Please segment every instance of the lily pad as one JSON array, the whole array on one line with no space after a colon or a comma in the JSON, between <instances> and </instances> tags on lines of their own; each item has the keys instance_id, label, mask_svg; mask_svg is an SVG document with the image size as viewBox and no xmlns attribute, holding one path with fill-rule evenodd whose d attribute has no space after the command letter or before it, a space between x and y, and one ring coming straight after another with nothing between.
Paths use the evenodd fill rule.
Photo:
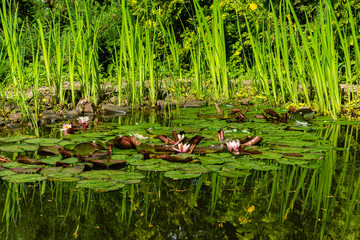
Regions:
<instances>
[{"instance_id":1,"label":"lily pad","mask_svg":"<svg viewBox=\"0 0 360 240\"><path fill-rule=\"evenodd\" d=\"M206 157L199 157L199 161L203 164L220 164L224 163L224 160L223 159L210 157L204 156Z\"/></svg>"},{"instance_id":2,"label":"lily pad","mask_svg":"<svg viewBox=\"0 0 360 240\"><path fill-rule=\"evenodd\" d=\"M51 156L53 157L49 157L41 159L41 162L47 164L51 165L55 165L56 163L57 162L61 160L62 158L62 156Z\"/></svg>"},{"instance_id":3,"label":"lily pad","mask_svg":"<svg viewBox=\"0 0 360 240\"><path fill-rule=\"evenodd\" d=\"M169 172L165 172L164 176L174 179L191 179L199 177L202 174L200 173L185 173L181 171L167 171Z\"/></svg>"},{"instance_id":4,"label":"lily pad","mask_svg":"<svg viewBox=\"0 0 360 240\"><path fill-rule=\"evenodd\" d=\"M16 175L11 175L3 177L2 179L9 182L14 183L22 183L33 182L42 181L46 180L46 177L39 174L14 174Z\"/></svg>"},{"instance_id":5,"label":"lily pad","mask_svg":"<svg viewBox=\"0 0 360 240\"><path fill-rule=\"evenodd\" d=\"M23 149L17 145L2 145L4 146L0 146L0 151L11 152L16 152L21 153L19 152L24 152L24 149Z\"/></svg>"},{"instance_id":6,"label":"lily pad","mask_svg":"<svg viewBox=\"0 0 360 240\"><path fill-rule=\"evenodd\" d=\"M16 174L15 172L8 170L4 170L6 171L0 171L0 177L4 177L5 176Z\"/></svg>"},{"instance_id":7,"label":"lily pad","mask_svg":"<svg viewBox=\"0 0 360 240\"><path fill-rule=\"evenodd\" d=\"M13 142L18 142L28 138L29 137L17 136L14 136L10 137L4 137L0 138L0 142L12 143Z\"/></svg>"},{"instance_id":8,"label":"lily pad","mask_svg":"<svg viewBox=\"0 0 360 240\"><path fill-rule=\"evenodd\" d=\"M223 170L218 172L220 176L229 177L245 177L250 175L252 174L246 171L239 171L235 170L233 171L229 171Z\"/></svg>"},{"instance_id":9,"label":"lily pad","mask_svg":"<svg viewBox=\"0 0 360 240\"><path fill-rule=\"evenodd\" d=\"M16 145L20 148L21 148L26 151L37 151L39 147L38 145L30 144L20 144Z\"/></svg>"},{"instance_id":10,"label":"lily pad","mask_svg":"<svg viewBox=\"0 0 360 240\"><path fill-rule=\"evenodd\" d=\"M143 165L137 166L137 169L144 171L168 171L173 170L179 168L174 166L169 165L159 164L154 164L152 165Z\"/></svg>"},{"instance_id":11,"label":"lily pad","mask_svg":"<svg viewBox=\"0 0 360 240\"><path fill-rule=\"evenodd\" d=\"M77 186L80 188L89 188L97 191L101 191L104 192L118 190L126 186L124 185L126 184L115 182L116 181L100 180L82 180L80 181L79 181Z\"/></svg>"},{"instance_id":12,"label":"lily pad","mask_svg":"<svg viewBox=\"0 0 360 240\"><path fill-rule=\"evenodd\" d=\"M75 182L79 181L79 178L77 177L72 176L67 174L61 173L53 173L55 174L51 174L48 176L49 180L53 181L70 182Z\"/></svg>"},{"instance_id":13,"label":"lily pad","mask_svg":"<svg viewBox=\"0 0 360 240\"><path fill-rule=\"evenodd\" d=\"M2 167L10 169L17 168L41 168L46 166L44 165L39 165L27 164L16 162L8 162L10 163L6 163L2 164Z\"/></svg>"},{"instance_id":14,"label":"lily pad","mask_svg":"<svg viewBox=\"0 0 360 240\"><path fill-rule=\"evenodd\" d=\"M27 139L23 142L31 144L39 144L41 146L51 146L56 144L62 141L60 140L62 139L58 139L52 138L53 139L47 138L29 138L31 139Z\"/></svg>"},{"instance_id":15,"label":"lily pad","mask_svg":"<svg viewBox=\"0 0 360 240\"><path fill-rule=\"evenodd\" d=\"M80 155L89 155L95 152L98 147L94 144L89 142L85 143L81 143L75 146L73 149L74 152Z\"/></svg>"},{"instance_id":16,"label":"lily pad","mask_svg":"<svg viewBox=\"0 0 360 240\"><path fill-rule=\"evenodd\" d=\"M71 158L68 158L60 160L60 162L68 164L73 164L78 162L79 161L78 158L74 157L69 157Z\"/></svg>"}]
</instances>

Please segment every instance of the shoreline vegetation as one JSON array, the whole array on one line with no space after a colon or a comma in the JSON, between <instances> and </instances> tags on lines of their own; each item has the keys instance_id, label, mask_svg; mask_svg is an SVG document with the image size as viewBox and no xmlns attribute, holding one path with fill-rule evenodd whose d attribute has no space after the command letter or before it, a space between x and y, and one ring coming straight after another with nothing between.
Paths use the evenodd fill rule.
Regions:
<instances>
[{"instance_id":1,"label":"shoreline vegetation","mask_svg":"<svg viewBox=\"0 0 360 240\"><path fill-rule=\"evenodd\" d=\"M166 4L161 1L127 1L123 0L93 1L3 1L1 8L0 63L2 116L9 120L9 114L18 114L16 121L30 122L36 128L41 112L51 109L56 113L74 111L81 101L86 101L94 111L109 103L122 107L129 106L134 110L145 106L158 107L164 101L170 106L182 106L185 102L199 100L209 103L260 104L275 106L309 106L315 108L319 114L331 116L336 121L342 114L354 118L358 117L357 104L360 61L358 15L359 7L349 1L333 4L328 0L313 4L297 3L292 6L291 1L256 1L252 2L234 1L183 1L173 0Z\"/></svg>"}]
</instances>

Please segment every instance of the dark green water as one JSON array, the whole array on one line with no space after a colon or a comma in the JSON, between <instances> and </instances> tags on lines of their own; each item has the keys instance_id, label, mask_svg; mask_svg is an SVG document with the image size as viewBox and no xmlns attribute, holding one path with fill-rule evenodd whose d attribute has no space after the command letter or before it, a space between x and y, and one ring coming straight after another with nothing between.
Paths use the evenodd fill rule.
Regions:
<instances>
[{"instance_id":1,"label":"dark green water","mask_svg":"<svg viewBox=\"0 0 360 240\"><path fill-rule=\"evenodd\" d=\"M138 170L136 165L128 165L125 170L142 173L145 177L138 184L129 184L117 191L97 192L87 188L78 188L76 182L45 181L25 184L12 183L5 181L0 182L0 196L1 216L0 239L193 239L359 239L359 219L360 183L358 150L359 146L358 125L342 122L335 123L320 117L305 126L290 124L271 124L260 120L249 123L236 123L230 118L218 119L210 114L216 115L213 108L202 110L201 115L198 110L182 111L172 116L157 114L139 114L109 120L95 130L100 132L109 131L115 126L126 125L139 126L139 131L154 125L166 129L200 129L206 135L213 131L214 137L220 128L239 131L226 131L227 136L236 137L245 134L263 136L264 140L260 148L265 158L253 160L279 167L275 170L267 170L245 169L248 174L237 177L226 177L217 172L205 173L195 179L175 180L165 176L164 172ZM274 149L274 142L288 141L289 144L302 143L302 135L313 138L314 149L322 148L321 157L315 160L303 160L283 158L279 159L268 153ZM59 126L42 128L43 137L60 137ZM2 132L4 136L32 134L28 128ZM296 146L306 153L309 147L300 145ZM259 113L257 109L252 109L253 114ZM6 153L9 158L17 156ZM227 168L234 166L225 162ZM248 159L239 156L239 161Z\"/></svg>"}]
</instances>

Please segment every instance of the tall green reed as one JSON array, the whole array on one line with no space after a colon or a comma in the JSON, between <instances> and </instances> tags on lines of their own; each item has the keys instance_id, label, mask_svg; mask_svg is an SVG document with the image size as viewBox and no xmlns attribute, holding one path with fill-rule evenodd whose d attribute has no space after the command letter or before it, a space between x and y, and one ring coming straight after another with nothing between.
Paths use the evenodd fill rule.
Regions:
<instances>
[{"instance_id":1,"label":"tall green reed","mask_svg":"<svg viewBox=\"0 0 360 240\"><path fill-rule=\"evenodd\" d=\"M98 50L99 50L98 45L97 38L102 20L102 16L97 16L96 20L90 12L90 6L92 6L94 1L85 1L80 3L76 0L74 7L75 15L73 19L71 7L70 6L67 0L66 0L67 10L69 18L71 31L74 42L78 43L75 54L77 62L77 69L79 74L82 96L87 99L91 99L96 106L100 97L102 97L103 91L101 85L99 73Z\"/></svg>"},{"instance_id":2,"label":"tall green reed","mask_svg":"<svg viewBox=\"0 0 360 240\"><path fill-rule=\"evenodd\" d=\"M127 86L130 87L131 101L133 108L135 104L140 102L140 97L138 93L137 88L138 84L137 77L138 72L137 63L142 64L141 58L139 62L137 62L137 58L139 55L142 56L142 52L139 51L143 51L142 46L142 40L140 27L138 21L134 22L130 12L126 5L126 1L122 1L121 7L122 11L122 34L125 46L123 48L123 53L119 53L124 55L123 59L126 76L129 82L128 82Z\"/></svg>"},{"instance_id":3,"label":"tall green reed","mask_svg":"<svg viewBox=\"0 0 360 240\"><path fill-rule=\"evenodd\" d=\"M205 56L208 68L210 72L215 98L217 99L221 97L229 100L230 94L230 87L227 70L224 27L223 23L222 14L219 4L219 1L215 0L212 7L212 21L210 25L201 7L197 1L194 2L199 31L203 44Z\"/></svg>"},{"instance_id":4,"label":"tall green reed","mask_svg":"<svg viewBox=\"0 0 360 240\"><path fill-rule=\"evenodd\" d=\"M25 83L24 70L23 53L20 45L22 34L22 27L19 27L18 18L18 13L17 8L13 16L11 12L7 8L7 1L3 0L2 3L2 8L0 14L2 26L6 49L10 64L11 76L14 88L14 95L17 102L20 107L23 117L27 116L26 115L25 92Z\"/></svg>"},{"instance_id":5,"label":"tall green reed","mask_svg":"<svg viewBox=\"0 0 360 240\"><path fill-rule=\"evenodd\" d=\"M319 108L320 112L329 114L336 120L341 109L341 100L339 88L339 70L341 65L344 64L349 85L352 84L351 75L351 55L347 41L338 24L336 26L338 31L334 32L334 27L332 23L337 21L334 11L329 1L322 1L319 5L319 13L314 23L312 25L306 17L306 25L301 25L296 14L291 2L287 0L281 3L277 11L271 6L271 12L267 13L267 18L262 20L260 24L256 22L251 23L245 18L254 57L254 67L257 78L260 84L257 87L259 92L263 92L270 100L273 99L277 102L281 102L285 103L289 101L296 104L300 101L305 101L309 106L314 99ZM339 57L340 49L343 49L345 58L344 63L339 62ZM341 39L341 44L339 49L335 41L339 35ZM352 16L350 7L348 14ZM351 34L355 33L354 27ZM255 24L255 31L252 30Z\"/></svg>"},{"instance_id":6,"label":"tall green reed","mask_svg":"<svg viewBox=\"0 0 360 240\"><path fill-rule=\"evenodd\" d=\"M21 111L22 115L23 121L27 118L31 121L33 127L37 128L37 121L30 112L27 105L27 100L25 94L25 85L26 81L25 76L24 53L21 44L22 38L23 26L19 27L18 11L17 7L15 11L13 16L7 7L7 3L11 6L12 2L8 2L4 0L2 2L2 8L0 12L0 16L1 20L3 33L6 47L7 55L10 63L10 67L11 75L13 86L14 96Z\"/></svg>"},{"instance_id":7,"label":"tall green reed","mask_svg":"<svg viewBox=\"0 0 360 240\"><path fill-rule=\"evenodd\" d=\"M67 32L65 30L61 29L60 23L60 19L57 19L56 16L53 16L51 37L52 38L51 42L54 49L53 65L52 70L55 74L55 81L56 95L60 105L64 105L65 101L64 97L65 97L63 86L64 59L66 51L67 41L66 37L68 36Z\"/></svg>"}]
</instances>

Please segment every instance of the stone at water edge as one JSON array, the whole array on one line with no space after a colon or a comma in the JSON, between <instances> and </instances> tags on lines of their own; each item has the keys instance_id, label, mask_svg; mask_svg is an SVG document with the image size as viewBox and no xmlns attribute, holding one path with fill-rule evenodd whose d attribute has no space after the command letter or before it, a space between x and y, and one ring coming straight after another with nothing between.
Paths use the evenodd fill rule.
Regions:
<instances>
[{"instance_id":1,"label":"stone at water edge","mask_svg":"<svg viewBox=\"0 0 360 240\"><path fill-rule=\"evenodd\" d=\"M125 115L126 113L131 112L131 107L120 107L116 105L112 104L106 104L102 106L101 109L104 115L105 114L121 114Z\"/></svg>"},{"instance_id":2,"label":"stone at water edge","mask_svg":"<svg viewBox=\"0 0 360 240\"><path fill-rule=\"evenodd\" d=\"M205 106L207 105L205 101L187 101L184 105L183 107L186 108L202 108L200 107Z\"/></svg>"},{"instance_id":3,"label":"stone at water edge","mask_svg":"<svg viewBox=\"0 0 360 240\"><path fill-rule=\"evenodd\" d=\"M77 112L83 113L85 104L87 104L89 101L86 99L81 99L76 105L75 110L79 111Z\"/></svg>"},{"instance_id":4,"label":"stone at water edge","mask_svg":"<svg viewBox=\"0 0 360 240\"><path fill-rule=\"evenodd\" d=\"M95 113L95 104L91 101L90 101L85 104L83 109L84 113L92 115Z\"/></svg>"},{"instance_id":5,"label":"stone at water edge","mask_svg":"<svg viewBox=\"0 0 360 240\"><path fill-rule=\"evenodd\" d=\"M81 114L78 110L74 109L74 110L65 111L64 115L67 117L74 118L75 118L81 115Z\"/></svg>"},{"instance_id":6,"label":"stone at water edge","mask_svg":"<svg viewBox=\"0 0 360 240\"><path fill-rule=\"evenodd\" d=\"M165 100L157 100L156 105L159 109L164 109L168 108L169 104L173 109L176 105L175 102L170 100L171 101Z\"/></svg>"},{"instance_id":7,"label":"stone at water edge","mask_svg":"<svg viewBox=\"0 0 360 240\"><path fill-rule=\"evenodd\" d=\"M4 112L7 113L9 113L15 109L16 105L14 102L9 103L5 104L4 108Z\"/></svg>"},{"instance_id":8,"label":"stone at water edge","mask_svg":"<svg viewBox=\"0 0 360 240\"><path fill-rule=\"evenodd\" d=\"M58 115L52 110L46 110L42 112L40 118L47 120L50 120L51 122L62 121L63 119L64 118Z\"/></svg>"},{"instance_id":9,"label":"stone at water edge","mask_svg":"<svg viewBox=\"0 0 360 240\"><path fill-rule=\"evenodd\" d=\"M20 122L22 120L22 116L21 112L13 112L9 114L8 117L9 121L14 122Z\"/></svg>"},{"instance_id":10,"label":"stone at water edge","mask_svg":"<svg viewBox=\"0 0 360 240\"><path fill-rule=\"evenodd\" d=\"M239 102L241 105L249 105L251 101L251 98L247 97L246 98L240 99Z\"/></svg>"}]
</instances>

